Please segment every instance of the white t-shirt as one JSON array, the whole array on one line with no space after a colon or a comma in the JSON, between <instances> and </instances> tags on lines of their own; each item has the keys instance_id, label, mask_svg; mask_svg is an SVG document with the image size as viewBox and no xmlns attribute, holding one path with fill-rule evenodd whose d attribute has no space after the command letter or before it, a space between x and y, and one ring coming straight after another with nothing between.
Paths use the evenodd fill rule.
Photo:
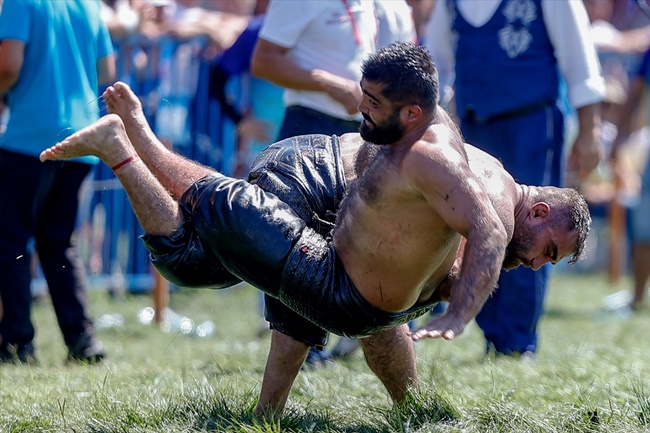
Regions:
<instances>
[{"instance_id":1,"label":"white t-shirt","mask_svg":"<svg viewBox=\"0 0 650 433\"><path fill-rule=\"evenodd\" d=\"M417 36L412 15L411 8L405 0L374 0L379 27L378 40L377 49L382 48L396 42L410 42L417 43Z\"/></svg>"},{"instance_id":2,"label":"white t-shirt","mask_svg":"<svg viewBox=\"0 0 650 433\"><path fill-rule=\"evenodd\" d=\"M264 23L260 31L259 37L270 42L290 49L289 56L298 65L306 70L320 69L357 82L361 79L361 65L370 53L375 52L377 32L377 23L372 0L337 0L315 1L271 0L266 12ZM344 107L324 92L285 89L284 100L286 106L299 105L307 107L340 119L361 120L361 114L349 115Z\"/></svg>"}]
</instances>

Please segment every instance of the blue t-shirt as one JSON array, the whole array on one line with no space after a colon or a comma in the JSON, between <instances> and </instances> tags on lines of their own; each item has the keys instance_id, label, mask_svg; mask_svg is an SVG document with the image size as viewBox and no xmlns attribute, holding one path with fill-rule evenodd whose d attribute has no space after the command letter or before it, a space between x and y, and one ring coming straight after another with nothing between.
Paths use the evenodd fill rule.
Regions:
<instances>
[{"instance_id":1,"label":"blue t-shirt","mask_svg":"<svg viewBox=\"0 0 650 433\"><path fill-rule=\"evenodd\" d=\"M24 60L18 80L8 91L7 98L10 115L6 131L0 139L0 147L14 152L36 156L43 150L99 119L98 86L96 61L111 54L113 50L110 34L100 16L100 0L5 0L0 14L0 40L17 40L25 43ZM84 157L77 160L96 163L97 159L93 157Z\"/></svg>"}]
</instances>

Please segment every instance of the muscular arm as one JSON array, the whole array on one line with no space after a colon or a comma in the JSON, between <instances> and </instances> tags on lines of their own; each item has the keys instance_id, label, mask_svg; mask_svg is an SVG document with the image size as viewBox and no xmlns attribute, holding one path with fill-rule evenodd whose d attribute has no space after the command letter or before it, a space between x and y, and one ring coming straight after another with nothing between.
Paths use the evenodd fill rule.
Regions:
<instances>
[{"instance_id":1,"label":"muscular arm","mask_svg":"<svg viewBox=\"0 0 650 433\"><path fill-rule=\"evenodd\" d=\"M415 164L409 172L413 174L413 180L426 199L449 227L466 238L462 255L462 262L457 261L454 268L460 265L460 270L456 279L451 278L447 284L451 284L450 290L449 305L446 314L433 320L423 328L412 333L412 339L444 337L449 340L461 333L468 322L476 316L496 285L503 261L507 244L507 233L485 190L470 169L466 159L458 152L445 150L431 158Z\"/></svg>"},{"instance_id":2,"label":"muscular arm","mask_svg":"<svg viewBox=\"0 0 650 433\"><path fill-rule=\"evenodd\" d=\"M343 78L321 69L308 70L301 67L290 59L287 54L289 49L260 38L254 50L251 62L251 71L253 75L267 80L282 87L300 90L324 92L344 106L350 114L356 113L358 104L361 98L361 91L357 82Z\"/></svg>"}]
</instances>

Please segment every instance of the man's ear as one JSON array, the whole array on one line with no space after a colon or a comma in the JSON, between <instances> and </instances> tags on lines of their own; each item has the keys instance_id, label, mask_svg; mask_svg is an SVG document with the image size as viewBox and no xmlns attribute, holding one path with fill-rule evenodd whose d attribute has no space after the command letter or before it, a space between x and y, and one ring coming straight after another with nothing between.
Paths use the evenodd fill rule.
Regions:
<instances>
[{"instance_id":1,"label":"man's ear","mask_svg":"<svg viewBox=\"0 0 650 433\"><path fill-rule=\"evenodd\" d=\"M418 119L422 114L422 109L419 105L413 104L408 104L403 107L400 111L400 115L403 122L411 122Z\"/></svg>"},{"instance_id":2,"label":"man's ear","mask_svg":"<svg viewBox=\"0 0 650 433\"><path fill-rule=\"evenodd\" d=\"M533 218L544 218L549 214L551 209L549 205L547 203L543 202L538 202L534 204L533 205L530 210L530 216Z\"/></svg>"}]
</instances>

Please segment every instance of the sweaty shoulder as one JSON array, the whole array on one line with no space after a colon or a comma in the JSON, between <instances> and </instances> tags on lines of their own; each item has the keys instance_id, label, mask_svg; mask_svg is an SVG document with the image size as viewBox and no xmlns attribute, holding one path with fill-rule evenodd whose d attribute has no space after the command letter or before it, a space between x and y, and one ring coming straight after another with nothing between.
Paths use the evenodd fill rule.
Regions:
<instances>
[{"instance_id":1,"label":"sweaty shoulder","mask_svg":"<svg viewBox=\"0 0 650 433\"><path fill-rule=\"evenodd\" d=\"M472 171L483 183L489 194L501 194L508 191L509 188L514 187L514 180L510 174L506 171L502 164L498 159L487 153L468 143L464 143L465 150L468 156L469 165Z\"/></svg>"},{"instance_id":2,"label":"sweaty shoulder","mask_svg":"<svg viewBox=\"0 0 650 433\"><path fill-rule=\"evenodd\" d=\"M468 157L470 168L484 188L492 204L509 234L511 235L514 223L513 219L514 209L518 200L517 185L513 178L498 159L487 153L467 143L464 144Z\"/></svg>"},{"instance_id":3,"label":"sweaty shoulder","mask_svg":"<svg viewBox=\"0 0 650 433\"><path fill-rule=\"evenodd\" d=\"M410 170L415 170L412 174L417 175L420 168L435 170L452 171L456 168L465 169L468 162L466 153L460 138L455 131L445 125L439 124L429 126L421 138L414 143L406 154L404 161L404 168L408 176Z\"/></svg>"}]
</instances>

